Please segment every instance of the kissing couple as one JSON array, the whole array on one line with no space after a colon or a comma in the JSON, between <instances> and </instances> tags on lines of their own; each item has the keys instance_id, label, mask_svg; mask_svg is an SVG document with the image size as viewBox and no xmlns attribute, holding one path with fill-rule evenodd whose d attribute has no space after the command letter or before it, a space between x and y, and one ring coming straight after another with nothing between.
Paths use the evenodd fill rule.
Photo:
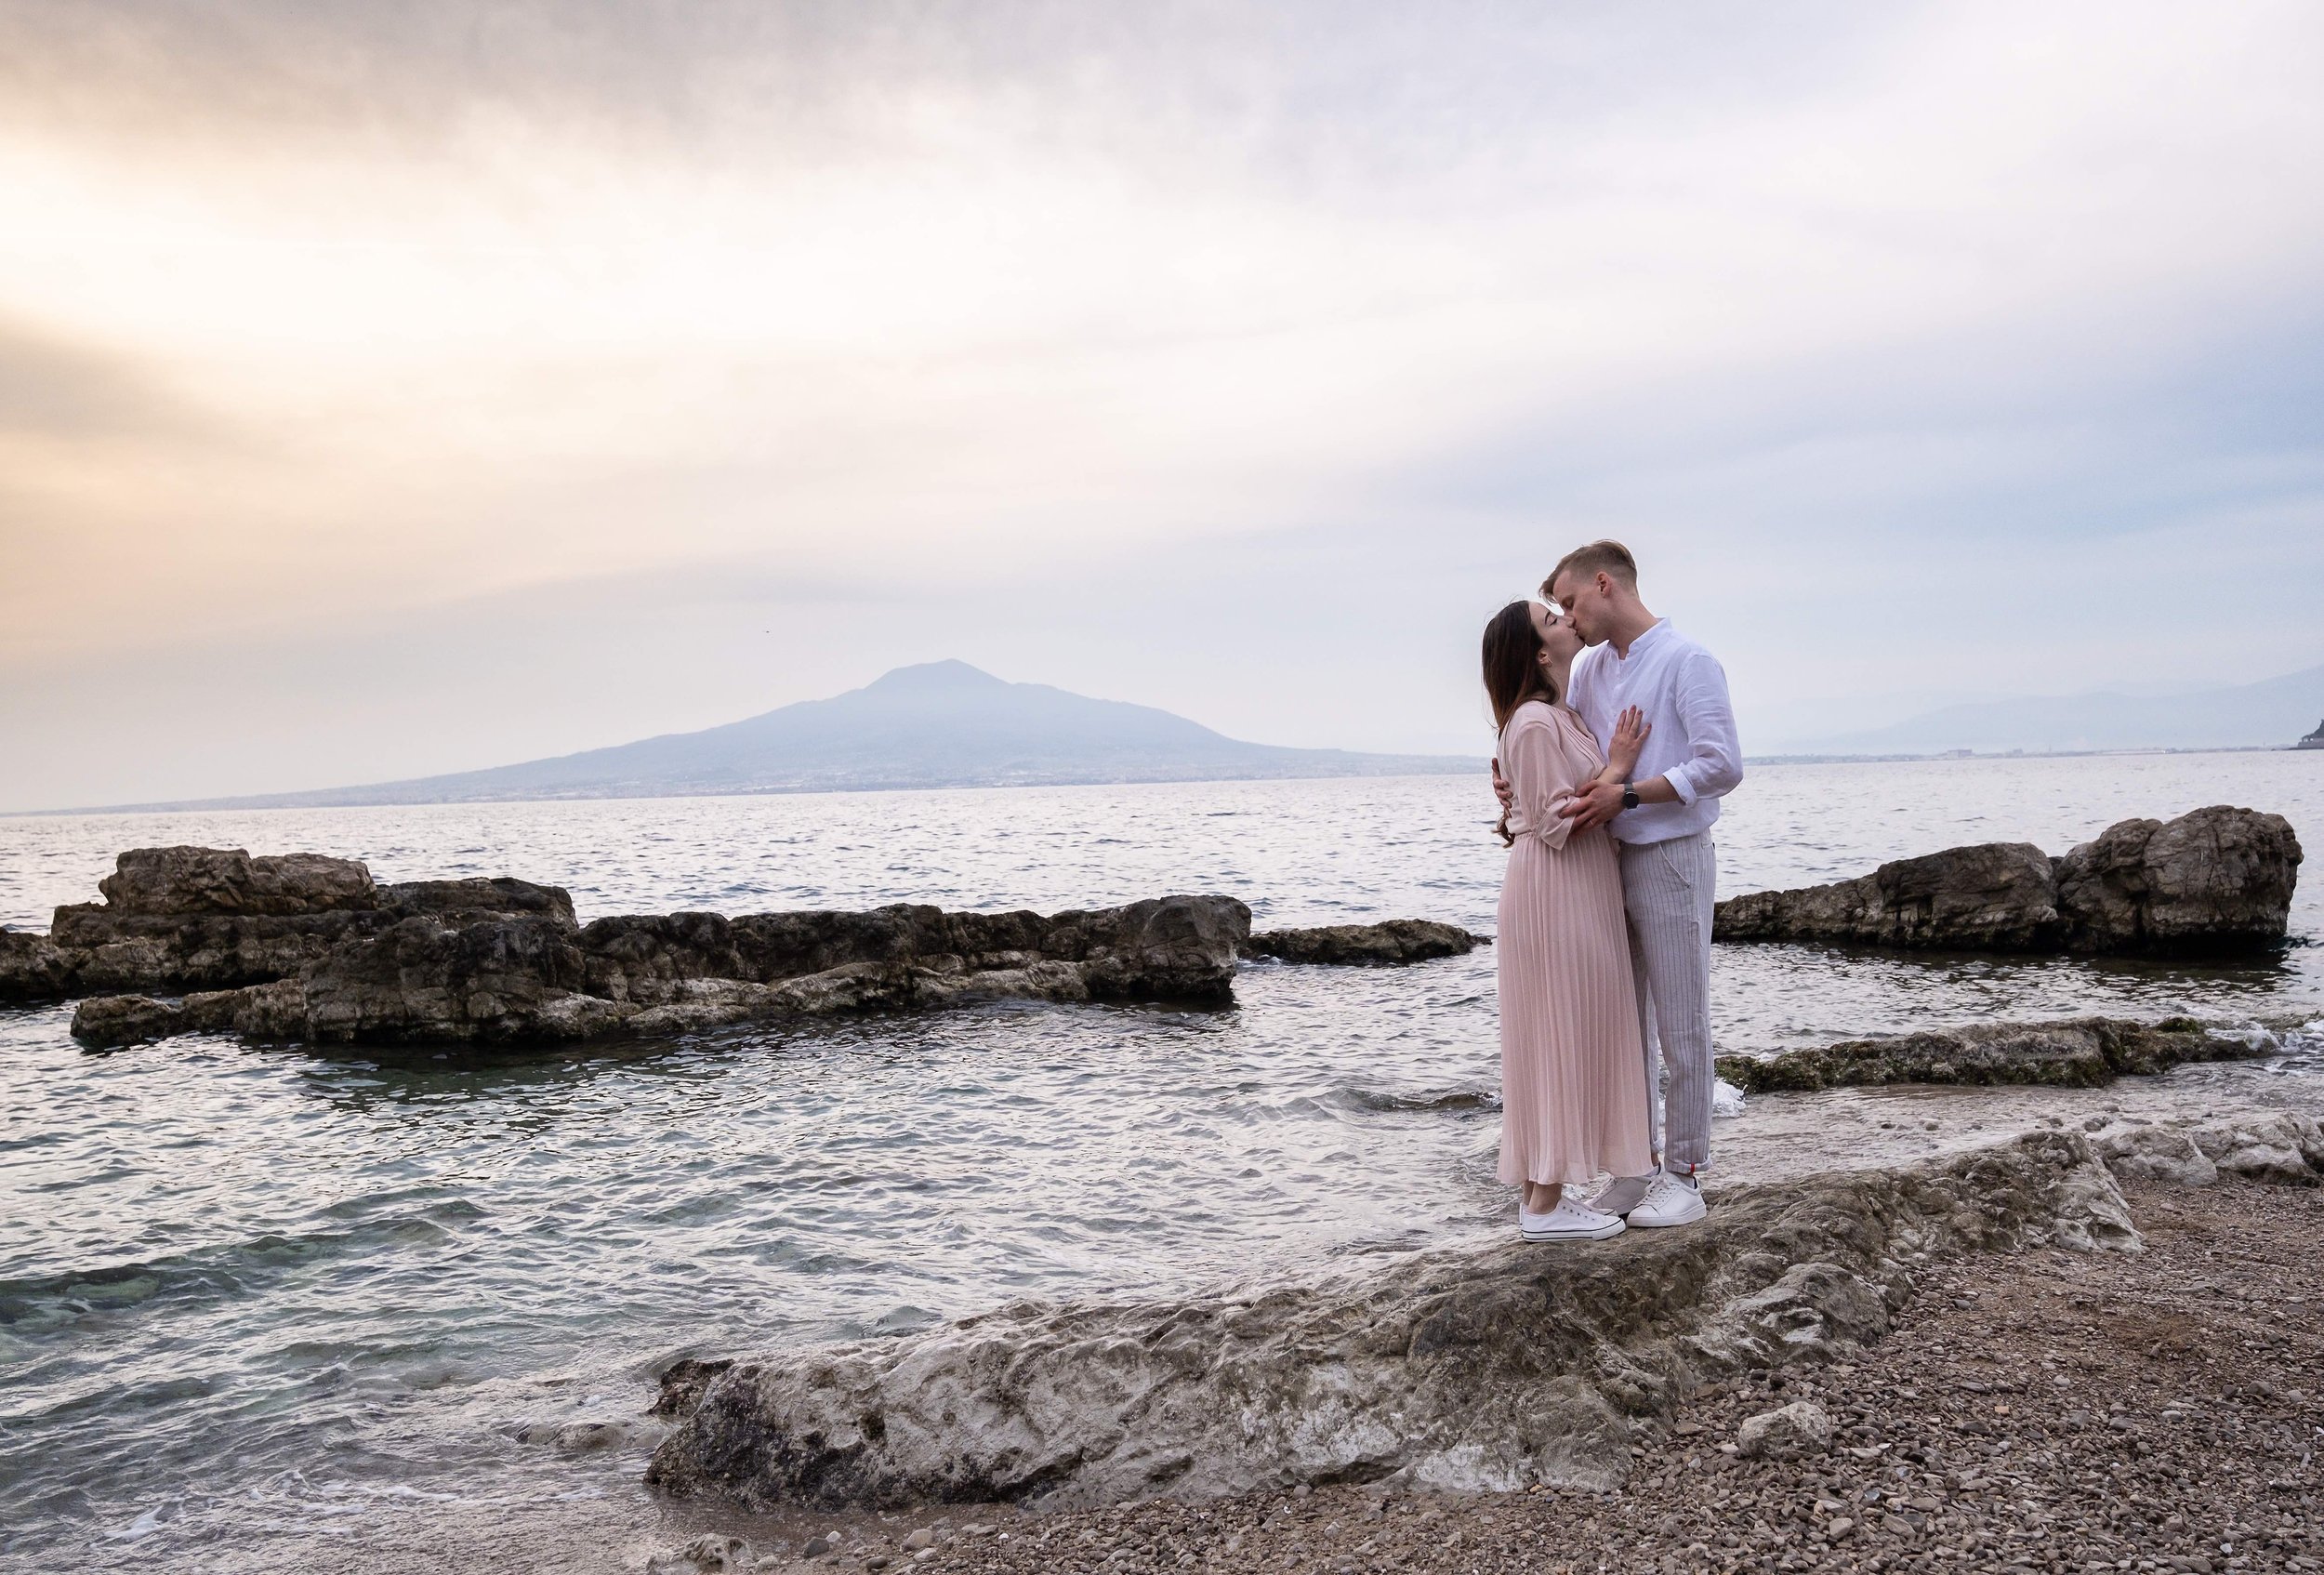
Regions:
<instances>
[{"instance_id":1,"label":"kissing couple","mask_svg":"<svg viewBox=\"0 0 2324 1575\"><path fill-rule=\"evenodd\" d=\"M1492 775L1503 810L1498 831L1509 848L1497 938L1503 1106L1499 1180L1520 1187L1520 1231L1529 1242L1604 1239L1631 1226L1680 1226L1702 1220L1714 1080L1709 1016L1709 978L1716 863L1711 833L1721 798L1742 781L1741 755L1723 668L1710 654L1644 606L1632 553L1610 539L1568 552L1540 587L1543 601L1514 601L1491 618L1483 637L1483 677L1499 737Z\"/></svg>"}]
</instances>

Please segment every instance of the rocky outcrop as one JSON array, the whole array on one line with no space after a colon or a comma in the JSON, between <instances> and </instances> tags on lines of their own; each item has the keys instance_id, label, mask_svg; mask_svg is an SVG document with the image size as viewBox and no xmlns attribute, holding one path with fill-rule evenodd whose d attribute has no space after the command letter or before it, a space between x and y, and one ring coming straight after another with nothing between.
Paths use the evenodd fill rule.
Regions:
<instances>
[{"instance_id":1,"label":"rocky outcrop","mask_svg":"<svg viewBox=\"0 0 2324 1575\"><path fill-rule=\"evenodd\" d=\"M2212 953L2248 949L2282 941L2303 853L2291 826L2280 816L2214 805L2163 823L2143 818L2121 822L2056 861L2059 907L2068 926L2065 943L2069 950L2095 953Z\"/></svg>"},{"instance_id":2,"label":"rocky outcrop","mask_svg":"<svg viewBox=\"0 0 2324 1575\"><path fill-rule=\"evenodd\" d=\"M1248 946L1248 955L1271 957L1290 963L1344 965L1401 964L1466 954L1489 939L1453 925L1430 920L1400 920L1371 924L1279 929L1252 934Z\"/></svg>"},{"instance_id":3,"label":"rocky outcrop","mask_svg":"<svg viewBox=\"0 0 2324 1575\"><path fill-rule=\"evenodd\" d=\"M367 909L376 906L374 882L366 867L359 862L309 853L253 857L244 851L173 846L133 850L117 856L115 872L98 882L109 916L231 915L284 916Z\"/></svg>"},{"instance_id":4,"label":"rocky outcrop","mask_svg":"<svg viewBox=\"0 0 2324 1575\"><path fill-rule=\"evenodd\" d=\"M2122 1075L2153 1075L2181 1064L2240 1059L2270 1053L2278 1047L2265 1036L2214 1030L2191 1018L2171 1018L2153 1025L2115 1018L2093 1017L2045 1023L1985 1025L1846 1041L1764 1057L1721 1056L1718 1073L1748 1093L1814 1091L1836 1087L1910 1083L2096 1087Z\"/></svg>"},{"instance_id":5,"label":"rocky outcrop","mask_svg":"<svg viewBox=\"0 0 2324 1575\"><path fill-rule=\"evenodd\" d=\"M1778 940L1876 946L1908 949L2172 955L2230 953L2267 948L2283 941L2302 851L2289 823L2278 814L2212 805L2167 822L2131 819L2056 859L2026 843L1982 843L1882 865L1872 874L1824 886L1741 895L1718 904L1713 935L1723 941Z\"/></svg>"},{"instance_id":6,"label":"rocky outcrop","mask_svg":"<svg viewBox=\"0 0 2324 1575\"><path fill-rule=\"evenodd\" d=\"M132 850L118 856L115 872L99 882L105 903L68 905L56 909L47 937L0 932L0 1002L51 999L106 992L176 993L262 984L293 976L334 948L417 916L449 923L505 918L542 919L569 930L575 926L570 897L562 890L508 879L439 880L377 886L361 862L304 854L254 857L242 850L171 847Z\"/></svg>"},{"instance_id":7,"label":"rocky outcrop","mask_svg":"<svg viewBox=\"0 0 2324 1575\"><path fill-rule=\"evenodd\" d=\"M464 907L470 895L436 890L422 895L436 907L332 945L288 979L167 1001L140 995L86 999L76 1012L73 1032L86 1044L108 1047L191 1030L231 1030L260 1039L316 1044L452 1041L495 1045L566 1041L614 1034L668 1035L759 1019L879 1008L925 1008L968 998L1018 997L1067 1001L1143 999L1214 1003L1229 999L1238 955L1248 937L1248 909L1232 897L1166 897L1110 909L1054 914L956 914L927 907L727 917L706 913L608 918L576 929L566 907L514 916L479 915Z\"/></svg>"},{"instance_id":8,"label":"rocky outcrop","mask_svg":"<svg viewBox=\"0 0 2324 1575\"><path fill-rule=\"evenodd\" d=\"M884 1007L924 1007L971 997L1224 1002L1248 936L1249 910L1235 898L1182 896L1054 915L953 913L905 904L865 912L803 912L730 917L706 913L609 917L580 926L565 891L506 878L426 880L378 886L362 863L308 854L253 857L244 851L176 847L131 850L99 885L106 902L59 907L47 937L0 931L0 1000L83 996L73 1030L85 1043L104 1048L193 1031L235 1031L256 1039L312 1043L444 1041L504 1044L691 1031L756 1018Z\"/></svg>"},{"instance_id":9,"label":"rocky outcrop","mask_svg":"<svg viewBox=\"0 0 2324 1575\"><path fill-rule=\"evenodd\" d=\"M1164 1303L1013 1307L912 1336L671 1371L668 1409L681 1418L654 1453L648 1481L674 1493L726 1493L759 1505L1030 1500L1063 1505L1167 1495L1203 1498L1305 1483L1387 1480L1418 1488L1502 1490L1543 1483L1610 1488L1629 1471L1631 1445L1655 1434L1685 1389L1711 1375L1824 1358L1883 1333L1919 1264L1946 1252L2036 1245L2133 1247L2137 1240L2116 1186L2080 1135L2043 1132L1940 1162L1725 1192L1706 1223L1685 1232L1635 1232L1604 1244L1544 1249L1516 1243L1416 1256L1333 1282Z\"/></svg>"}]
</instances>

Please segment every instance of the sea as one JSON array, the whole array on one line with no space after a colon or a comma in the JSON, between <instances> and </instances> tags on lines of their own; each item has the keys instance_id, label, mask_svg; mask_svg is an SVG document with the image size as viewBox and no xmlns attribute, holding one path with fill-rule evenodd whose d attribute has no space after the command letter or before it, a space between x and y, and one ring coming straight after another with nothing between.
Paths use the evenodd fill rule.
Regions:
<instances>
[{"instance_id":1,"label":"sea","mask_svg":"<svg viewBox=\"0 0 2324 1575\"><path fill-rule=\"evenodd\" d=\"M1400 970L1247 966L1228 1008L993 1004L921 1015L873 1015L532 1053L291 1052L206 1036L96 1054L71 1040L69 1006L0 1010L0 1568L314 1568L319 1546L365 1568L447 1516L644 1511L645 1405L669 1360L887 1336L1019 1300L1165 1295L1260 1277L1290 1277L1501 1228L1511 1204L1492 1179L1498 1063L1491 948ZM978 909L1089 907L1177 892L1235 894L1269 927L1420 916L1491 932L1503 858L1481 778L1429 777L0 818L0 923L44 929L53 906L89 899L123 848L177 842L361 857L378 879L508 874L569 888L580 914L865 907L907 900ZM1819 882L1963 841L2027 840L2057 853L2121 819L2225 802L2277 811L2324 850L2324 752L1755 765L1716 828L1723 893ZM2301 883L2287 949L2238 966L1957 956L1908 958L1790 946L1718 946L1712 993L1720 1050L1754 1052L1944 1024L2105 1012L2278 1026L2272 1075L2324 1078L2324 879Z\"/></svg>"}]
</instances>

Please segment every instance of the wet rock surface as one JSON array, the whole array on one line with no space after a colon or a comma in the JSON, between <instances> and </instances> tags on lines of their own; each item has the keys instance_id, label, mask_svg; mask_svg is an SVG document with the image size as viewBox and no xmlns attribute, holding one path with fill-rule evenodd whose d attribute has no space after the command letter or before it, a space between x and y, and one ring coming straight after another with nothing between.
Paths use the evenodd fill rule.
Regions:
<instances>
[{"instance_id":1,"label":"wet rock surface","mask_svg":"<svg viewBox=\"0 0 2324 1575\"><path fill-rule=\"evenodd\" d=\"M1340 965L1399 964L1466 954L1490 940L1453 925L1430 920L1402 920L1371 924L1282 929L1252 934L1247 949L1248 955L1271 957L1290 963Z\"/></svg>"},{"instance_id":2,"label":"wet rock surface","mask_svg":"<svg viewBox=\"0 0 2324 1575\"><path fill-rule=\"evenodd\" d=\"M731 918L706 913L613 917L578 926L566 892L508 879L419 881L375 888L363 866L306 854L256 860L238 851L175 848L124 854L105 904L59 908L52 937L0 936L0 963L54 993L99 987L75 1012L73 1034L86 1045L114 1046L193 1031L234 1031L255 1039L318 1044L436 1041L512 1044L691 1031L759 1018L868 1009L928 1007L967 998L1225 1001L1248 933L1249 910L1235 898L1182 896L1054 915L953 913L909 904L864 912L796 912Z\"/></svg>"},{"instance_id":3,"label":"wet rock surface","mask_svg":"<svg viewBox=\"0 0 2324 1575\"><path fill-rule=\"evenodd\" d=\"M1416 1256L1341 1281L1164 1304L1010 1308L914 1336L737 1363L712 1378L656 1451L648 1480L676 1493L724 1493L758 1504L1029 1500L1054 1506L1163 1496L1201 1499L1353 1480L1443 1490L1618 1485L1639 1437L1656 1431L1688 1387L1720 1374L1824 1359L1880 1336L1923 1264L1950 1251L2059 1241L2080 1247L2135 1245L2115 1185L2079 1133L2035 1133L1936 1162L1718 1192L1705 1226L1548 1249L1509 1243Z\"/></svg>"},{"instance_id":4,"label":"wet rock surface","mask_svg":"<svg viewBox=\"0 0 2324 1575\"><path fill-rule=\"evenodd\" d=\"M2171 821L2128 820L2056 859L2024 842L1977 844L1885 864L1869 875L1825 886L1737 895L1717 905L1714 936L1724 941L1797 941L1918 949L2137 955L2214 955L2265 950L2283 942L2302 851L2289 822L2278 815L2224 805L2199 809Z\"/></svg>"},{"instance_id":5,"label":"wet rock surface","mask_svg":"<svg viewBox=\"0 0 2324 1575\"><path fill-rule=\"evenodd\" d=\"M1880 1343L1823 1359L1746 1370L1691 1387L1671 1405L1670 1423L1634 1442L1622 1486L1453 1495L1350 1482L1203 1501L1173 1499L1037 1515L1012 1505L963 1505L880 1515L845 1513L761 1523L756 1568L788 1572L926 1567L977 1575L1071 1575L1185 1569L1309 1575L1520 1575L1611 1569L1687 1571L2312 1570L2324 1568L2324 1466L2318 1460L2324 1342L2324 1193L2230 1179L2199 1191L2133 1181L2124 1195L2146 1246L2139 1254L2062 1251L1969 1255L1923 1268ZM1822 1410L1833 1429L1829 1449L1789 1459L1746 1458L1738 1439L1750 1419L1797 1403ZM931 1532L925 1560L903 1546L921 1528Z\"/></svg>"},{"instance_id":6,"label":"wet rock surface","mask_svg":"<svg viewBox=\"0 0 2324 1575\"><path fill-rule=\"evenodd\" d=\"M1981 1025L1807 1048L1765 1057L1732 1056L1718 1060L1719 1074L1749 1093L1909 1083L2097 1087L2123 1075L2152 1075L2180 1065L2239 1059L2272 1052L2276 1042L2265 1035L2215 1030L2194 1019L2173 1018L2148 1025L2127 1019L2094 1017L2046 1023Z\"/></svg>"}]
</instances>

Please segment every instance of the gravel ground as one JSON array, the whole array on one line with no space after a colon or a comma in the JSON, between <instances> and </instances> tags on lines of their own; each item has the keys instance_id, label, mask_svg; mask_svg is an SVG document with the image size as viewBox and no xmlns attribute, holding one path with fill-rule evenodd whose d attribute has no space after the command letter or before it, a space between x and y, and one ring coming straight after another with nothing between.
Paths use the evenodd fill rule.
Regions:
<instances>
[{"instance_id":1,"label":"gravel ground","mask_svg":"<svg viewBox=\"0 0 2324 1575\"><path fill-rule=\"evenodd\" d=\"M2141 1255L2052 1251L1974 1259L1937 1271L1881 1345L1832 1368L1761 1374L1695 1394L1621 1492L1438 1496L1350 1487L1199 1504L1163 1502L1090 1512L1033 1514L1008 1507L760 1522L741 1569L1116 1575L1159 1570L1493 1575L1581 1571L2324 1570L2324 1190L2225 1182L2200 1191L2159 1185L2126 1188L2149 1249ZM1830 1446L1789 1459L1748 1458L1736 1440L1745 1420L1796 1401L1821 1409L1831 1425Z\"/></svg>"}]
</instances>

